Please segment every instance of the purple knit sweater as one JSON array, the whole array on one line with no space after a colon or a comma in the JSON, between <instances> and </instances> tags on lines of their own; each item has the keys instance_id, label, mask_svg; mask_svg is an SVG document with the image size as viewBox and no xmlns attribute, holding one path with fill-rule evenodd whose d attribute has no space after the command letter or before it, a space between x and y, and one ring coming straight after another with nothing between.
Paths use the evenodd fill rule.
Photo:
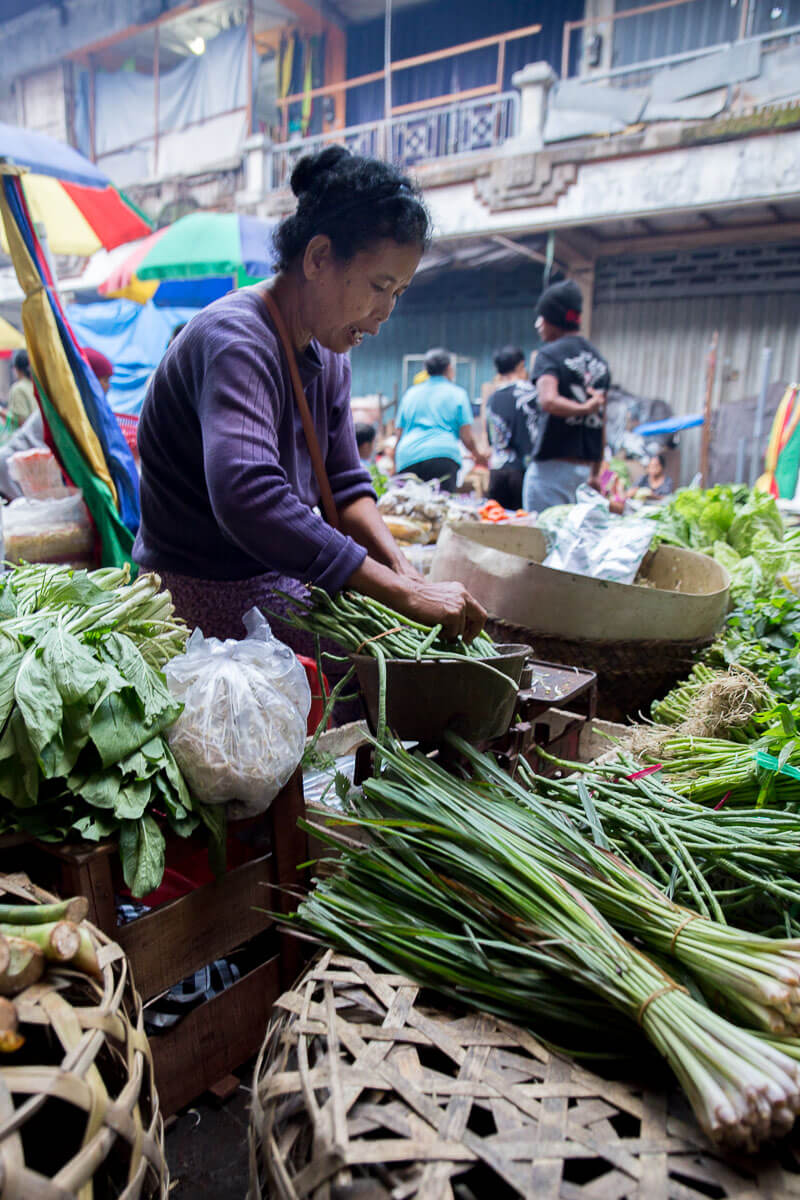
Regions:
<instances>
[{"instance_id":1,"label":"purple knit sweater","mask_svg":"<svg viewBox=\"0 0 800 1200\"><path fill-rule=\"evenodd\" d=\"M367 555L363 547L329 526L312 508L319 503L319 494L279 339L261 297L251 288L229 294L199 312L169 348L151 380L137 430L141 461L141 524L132 555L146 569L167 570L202 579L239 580L272 571L337 592ZM374 491L358 456L350 407L350 365L347 357L333 353L313 341L297 363L338 508Z\"/></svg>"}]
</instances>

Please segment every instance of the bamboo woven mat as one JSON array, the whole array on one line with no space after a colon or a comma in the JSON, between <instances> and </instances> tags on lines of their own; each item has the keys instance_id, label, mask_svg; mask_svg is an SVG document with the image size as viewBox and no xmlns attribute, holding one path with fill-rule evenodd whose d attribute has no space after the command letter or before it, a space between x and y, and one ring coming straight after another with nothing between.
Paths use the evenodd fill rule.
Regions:
<instances>
[{"instance_id":1,"label":"bamboo woven mat","mask_svg":"<svg viewBox=\"0 0 800 1200\"><path fill-rule=\"evenodd\" d=\"M785 1144L778 1159L722 1159L697 1127L680 1096L606 1080L547 1050L528 1032L482 1013L450 1014L421 1004L419 988L403 977L374 971L366 962L327 951L295 987L280 998L256 1068L250 1121L250 1200L342 1200L361 1196L376 1200L499 1200L513 1196L550 1200L650 1200L720 1198L800 1197L800 1152Z\"/></svg>"}]
</instances>

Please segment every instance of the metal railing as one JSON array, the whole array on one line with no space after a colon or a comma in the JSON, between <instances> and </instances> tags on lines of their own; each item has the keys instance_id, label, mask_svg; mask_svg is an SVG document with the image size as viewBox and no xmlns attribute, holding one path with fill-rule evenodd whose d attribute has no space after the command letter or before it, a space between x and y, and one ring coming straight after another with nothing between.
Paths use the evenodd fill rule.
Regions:
<instances>
[{"instance_id":1,"label":"metal railing","mask_svg":"<svg viewBox=\"0 0 800 1200\"><path fill-rule=\"evenodd\" d=\"M517 92L507 92L433 109L405 113L385 121L381 119L341 130L276 144L270 149L267 176L269 190L276 190L287 186L295 163L302 154L313 153L332 143L342 144L356 154L387 158L399 166L409 168L418 163L498 147L517 133L519 124L519 96Z\"/></svg>"},{"instance_id":2,"label":"metal railing","mask_svg":"<svg viewBox=\"0 0 800 1200\"><path fill-rule=\"evenodd\" d=\"M645 86L654 72L668 66L675 66L711 55L740 44L759 44L766 50L778 48L775 44L784 41L791 43L800 38L800 24L776 28L756 34L748 33L747 14L753 12L749 4L743 4L738 38L690 48L665 55L634 61L614 67L585 70L584 64L579 65L577 74L570 75L571 35L573 31L583 29L612 31L616 21L651 15L665 10L692 5L697 0L659 0L659 2L606 15L565 22L562 43L562 79L572 78L578 81L617 81L623 86Z\"/></svg>"}]
</instances>

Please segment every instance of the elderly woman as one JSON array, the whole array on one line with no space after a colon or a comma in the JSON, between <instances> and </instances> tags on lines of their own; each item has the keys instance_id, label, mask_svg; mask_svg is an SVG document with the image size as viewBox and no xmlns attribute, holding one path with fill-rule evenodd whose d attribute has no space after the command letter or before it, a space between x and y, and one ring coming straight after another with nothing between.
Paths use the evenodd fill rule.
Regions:
<instances>
[{"instance_id":1,"label":"elderly woman","mask_svg":"<svg viewBox=\"0 0 800 1200\"><path fill-rule=\"evenodd\" d=\"M350 351L377 334L412 279L430 235L430 218L416 188L390 164L351 155L340 146L298 161L290 181L298 206L275 234L279 270L271 281L229 294L198 313L168 349L151 380L139 425L142 521L133 556L144 568L157 570L172 593L178 613L209 635L242 637L242 615L255 604L278 610L280 590L296 594L311 582L333 593L351 587L427 624L441 623L447 635L471 638L482 628L486 613L459 583L428 584L410 567L379 516L369 476L359 459L350 408ZM309 652L305 640L281 629L279 634L301 651ZM315 443L321 451L315 468ZM329 520L315 510L321 504Z\"/></svg>"}]
</instances>

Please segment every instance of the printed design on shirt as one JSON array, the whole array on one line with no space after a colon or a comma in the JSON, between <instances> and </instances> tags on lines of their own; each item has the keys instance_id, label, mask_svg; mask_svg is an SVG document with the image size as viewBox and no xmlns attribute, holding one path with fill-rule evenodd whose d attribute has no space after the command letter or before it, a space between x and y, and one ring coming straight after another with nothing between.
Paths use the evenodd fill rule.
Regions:
<instances>
[{"instance_id":1,"label":"printed design on shirt","mask_svg":"<svg viewBox=\"0 0 800 1200\"><path fill-rule=\"evenodd\" d=\"M579 354L564 358L564 364L572 376L569 385L572 396L578 402L585 403L588 397L588 388L602 388L606 385L599 382L607 379L608 367L604 360L587 350L583 350ZM584 416L575 416L566 418L568 424L573 425L582 424L590 428L602 427L603 414L601 409Z\"/></svg>"},{"instance_id":2,"label":"printed design on shirt","mask_svg":"<svg viewBox=\"0 0 800 1200\"><path fill-rule=\"evenodd\" d=\"M526 428L529 447L535 446L538 434L540 419L540 412L537 401L537 390L534 384L520 381L515 390L515 401L517 410L521 415Z\"/></svg>"},{"instance_id":3,"label":"printed design on shirt","mask_svg":"<svg viewBox=\"0 0 800 1200\"><path fill-rule=\"evenodd\" d=\"M512 430L507 421L493 409L489 409L487 416L491 446L490 469L497 470L513 462L515 456L511 446Z\"/></svg>"}]
</instances>

